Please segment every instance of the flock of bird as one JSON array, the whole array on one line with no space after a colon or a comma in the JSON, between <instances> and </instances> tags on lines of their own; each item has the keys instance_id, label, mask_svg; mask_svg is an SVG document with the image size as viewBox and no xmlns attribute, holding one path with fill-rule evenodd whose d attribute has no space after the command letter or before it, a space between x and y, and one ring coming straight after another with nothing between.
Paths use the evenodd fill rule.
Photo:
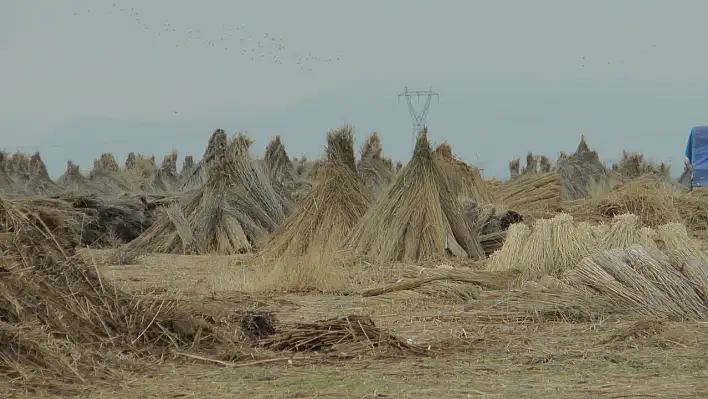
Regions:
<instances>
[{"instance_id":1,"label":"flock of bird","mask_svg":"<svg viewBox=\"0 0 708 399\"><path fill-rule=\"evenodd\" d=\"M166 19L162 24L151 23L140 11L133 7L127 7L114 2L111 7L111 11L119 13L131 19L135 26L139 27L147 33L162 36L179 33L186 34L190 41L223 51L238 51L241 56L252 61L265 60L280 65L291 64L303 71L311 72L319 67L327 68L332 64L341 60L341 56L323 56L310 53L304 54L295 53L283 44L283 38L274 36L267 33L260 33L254 28L249 28L242 24L228 28L217 37L210 37L203 31L199 29L180 27ZM75 12L74 16L85 15L96 15L95 10L89 9L83 12ZM186 47L187 43L174 43L175 47Z\"/></svg>"}]
</instances>

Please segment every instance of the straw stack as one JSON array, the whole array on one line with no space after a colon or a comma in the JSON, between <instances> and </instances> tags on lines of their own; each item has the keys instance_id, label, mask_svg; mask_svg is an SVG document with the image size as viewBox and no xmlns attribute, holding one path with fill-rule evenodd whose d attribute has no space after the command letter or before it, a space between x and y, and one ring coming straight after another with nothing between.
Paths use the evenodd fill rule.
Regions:
<instances>
[{"instance_id":1,"label":"straw stack","mask_svg":"<svg viewBox=\"0 0 708 399\"><path fill-rule=\"evenodd\" d=\"M446 239L455 239L471 258L483 259L485 256L477 237L473 236L471 227L465 222L461 206L450 184L445 172L435 160L427 135L427 129L423 129L417 139L416 146L411 160L397 176L395 181L379 198L353 230L347 241L347 247L358 254L372 256L381 261L392 261L399 260L414 261L446 255ZM452 237L446 237L449 230L453 232Z\"/></svg>"}]
</instances>

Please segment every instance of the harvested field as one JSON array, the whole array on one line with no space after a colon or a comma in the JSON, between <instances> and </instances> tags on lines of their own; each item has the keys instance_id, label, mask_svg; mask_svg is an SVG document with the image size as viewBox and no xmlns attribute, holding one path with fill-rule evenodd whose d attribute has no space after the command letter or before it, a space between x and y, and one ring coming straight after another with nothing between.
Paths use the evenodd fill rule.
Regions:
<instances>
[{"instance_id":1,"label":"harvested field","mask_svg":"<svg viewBox=\"0 0 708 399\"><path fill-rule=\"evenodd\" d=\"M369 134L357 158L352 125L345 125L327 134L327 148L321 160L291 159L279 135L268 144L263 160L251 154L252 139L215 130L201 160L187 156L179 173L177 152L168 152L158 167L153 155L131 153L122 168L112 154L102 154L86 174L70 161L63 176L52 182L39 154L2 154L0 209L0 397L166 398L300 398L304 397L411 398L527 397L532 398L638 397L669 398L708 397L708 196L666 179L666 168L649 166L639 155L627 153L620 169L607 171L583 138L575 153L563 156L554 164L549 157L528 155L525 169L514 159L510 181L485 182L478 169L457 159L447 143L433 151L425 130L419 135L411 161L404 165L384 157L379 134Z\"/></svg>"}]
</instances>

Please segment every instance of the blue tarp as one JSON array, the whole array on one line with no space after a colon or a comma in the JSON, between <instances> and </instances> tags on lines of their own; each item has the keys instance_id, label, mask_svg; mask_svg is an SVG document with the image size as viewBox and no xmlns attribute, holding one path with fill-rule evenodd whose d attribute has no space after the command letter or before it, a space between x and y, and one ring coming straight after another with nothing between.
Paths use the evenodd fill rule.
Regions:
<instances>
[{"instance_id":1,"label":"blue tarp","mask_svg":"<svg viewBox=\"0 0 708 399\"><path fill-rule=\"evenodd\" d=\"M693 186L708 187L708 126L698 126L692 128L689 137L686 148L685 155L689 160L693 168Z\"/></svg>"}]
</instances>

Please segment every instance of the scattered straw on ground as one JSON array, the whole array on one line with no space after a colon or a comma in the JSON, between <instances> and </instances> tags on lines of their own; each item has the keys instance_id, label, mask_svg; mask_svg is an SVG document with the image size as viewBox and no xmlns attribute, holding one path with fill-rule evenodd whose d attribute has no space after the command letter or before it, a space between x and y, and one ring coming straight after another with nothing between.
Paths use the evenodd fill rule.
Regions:
<instances>
[{"instance_id":1,"label":"scattered straw on ground","mask_svg":"<svg viewBox=\"0 0 708 399\"><path fill-rule=\"evenodd\" d=\"M355 356L358 352L374 350L382 350L388 355L394 354L403 355L430 355L426 349L406 342L378 328L370 318L365 316L350 315L308 323L299 323L281 327L278 332L262 340L262 344L265 348L282 351L284 350L297 352L316 351L323 351L339 353L350 356Z\"/></svg>"}]
</instances>

